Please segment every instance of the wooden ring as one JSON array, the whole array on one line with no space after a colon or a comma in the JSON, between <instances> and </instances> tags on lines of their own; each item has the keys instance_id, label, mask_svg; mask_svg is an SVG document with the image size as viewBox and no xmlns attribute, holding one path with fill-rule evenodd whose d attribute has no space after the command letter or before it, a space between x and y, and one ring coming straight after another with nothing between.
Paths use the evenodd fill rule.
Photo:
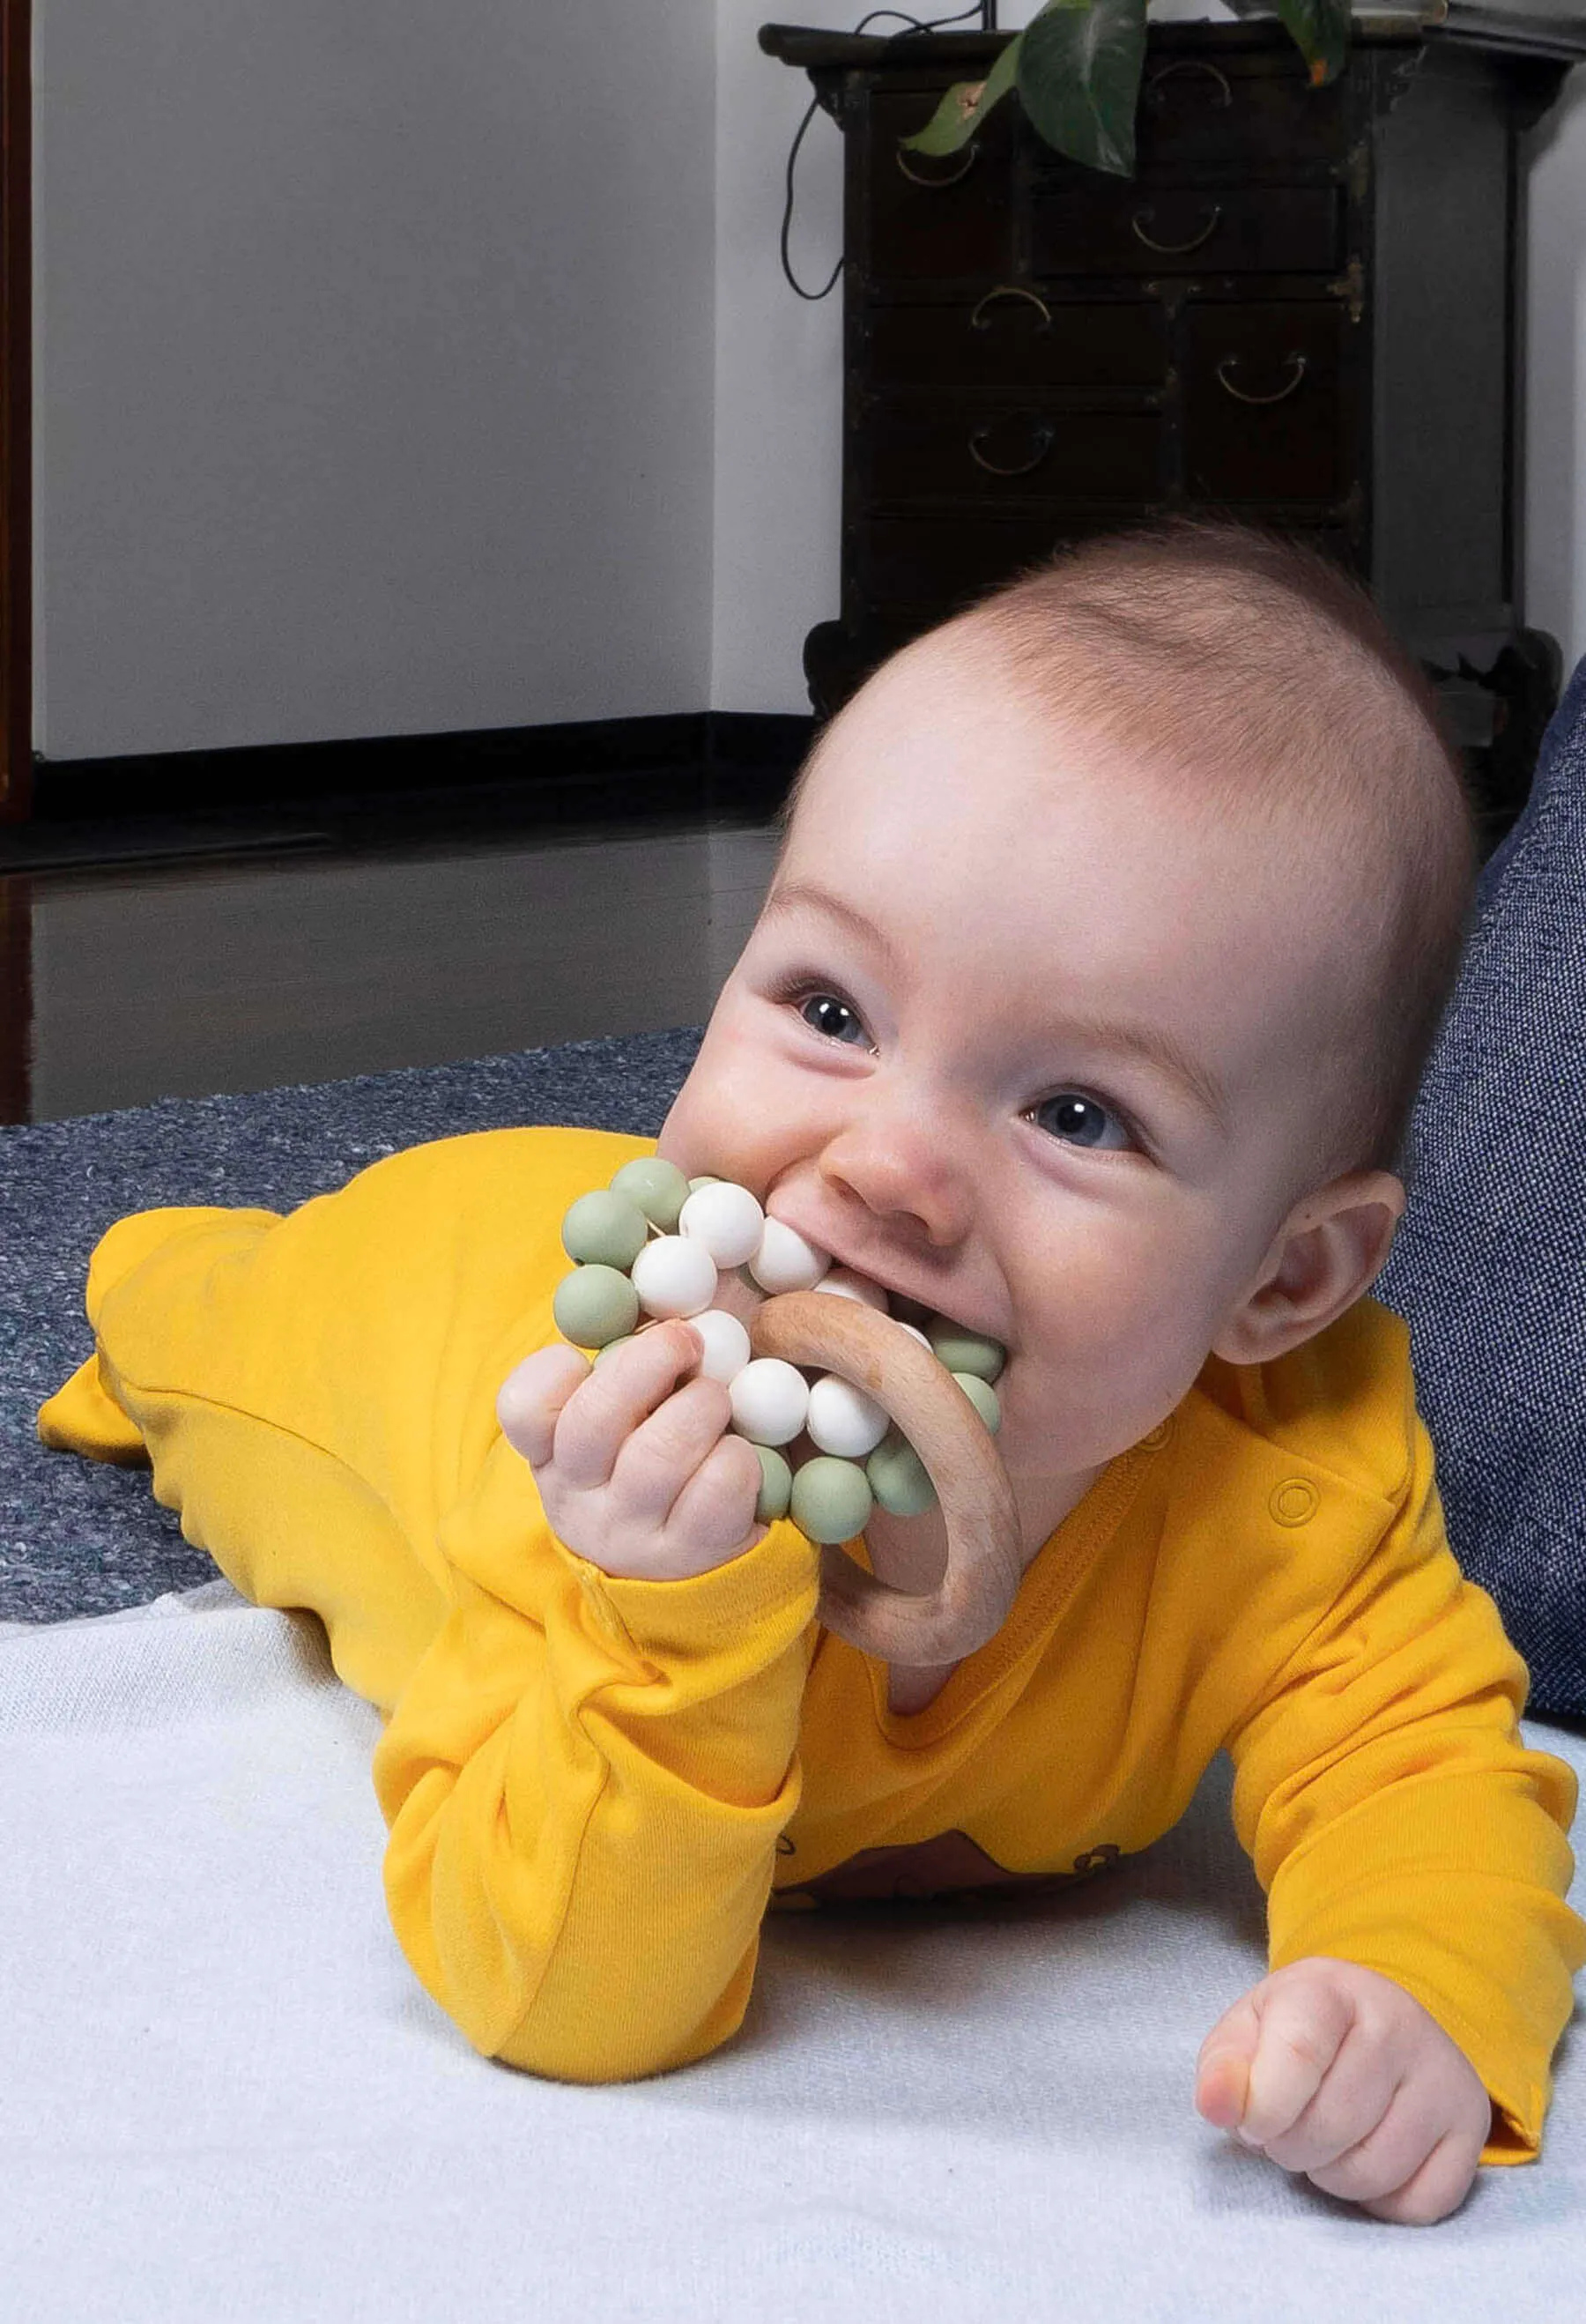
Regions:
<instances>
[{"instance_id":1,"label":"wooden ring","mask_svg":"<svg viewBox=\"0 0 1586 2324\"><path fill-rule=\"evenodd\" d=\"M993 1637L1011 1609L1023 1572L1019 1521L1010 1482L991 1434L970 1399L933 1353L890 1317L851 1297L809 1290L770 1296L755 1310L749 1325L752 1353L835 1372L882 1406L921 1460L938 1498L947 1534L947 1569L936 1591L915 1594L893 1588L866 1572L836 1544L821 1545L821 1587L816 1618L860 1649L895 1664L934 1665L961 1660Z\"/></svg>"}]
</instances>

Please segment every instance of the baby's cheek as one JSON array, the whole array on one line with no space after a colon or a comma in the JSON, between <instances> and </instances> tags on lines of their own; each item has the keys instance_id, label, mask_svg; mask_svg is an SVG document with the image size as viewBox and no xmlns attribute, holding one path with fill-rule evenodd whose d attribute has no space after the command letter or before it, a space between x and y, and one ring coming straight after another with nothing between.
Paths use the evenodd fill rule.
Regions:
<instances>
[{"instance_id":1,"label":"baby's cheek","mask_svg":"<svg viewBox=\"0 0 1586 2324\"><path fill-rule=\"evenodd\" d=\"M1010 1354L993 1387L1002 1415L997 1440L1005 1463L1018 1469L1066 1458L1065 1435L1073 1429L1073 1409L1049 1370L1026 1355Z\"/></svg>"},{"instance_id":2,"label":"baby's cheek","mask_svg":"<svg viewBox=\"0 0 1586 2324\"><path fill-rule=\"evenodd\" d=\"M994 1387L1003 1412L998 1443L1007 1464L1014 1470L1087 1469L1113 1459L1148 1432L1162 1417L1162 1399L1150 1394L1150 1383L1136 1381L1116 1369L1106 1351L1090 1345L1055 1355L1028 1351L1012 1353Z\"/></svg>"},{"instance_id":3,"label":"baby's cheek","mask_svg":"<svg viewBox=\"0 0 1586 2324\"><path fill-rule=\"evenodd\" d=\"M712 1176L743 1185L764 1202L770 1161L761 1142L744 1134L744 1124L756 1125L759 1118L752 1102L734 1102L730 1088L724 1091L719 1074L706 1079L686 1084L660 1130L656 1149L658 1157L677 1166L687 1177Z\"/></svg>"}]
</instances>

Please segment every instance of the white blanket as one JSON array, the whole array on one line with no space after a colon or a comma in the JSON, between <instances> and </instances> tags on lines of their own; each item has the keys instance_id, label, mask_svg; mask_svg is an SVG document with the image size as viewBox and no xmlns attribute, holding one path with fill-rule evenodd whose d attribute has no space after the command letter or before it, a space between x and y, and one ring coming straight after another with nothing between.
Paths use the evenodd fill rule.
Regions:
<instances>
[{"instance_id":1,"label":"white blanket","mask_svg":"<svg viewBox=\"0 0 1586 2324\"><path fill-rule=\"evenodd\" d=\"M1514 2324L1586 2314L1586 2061L1566 2034L1541 2163L1482 2172L1462 2213L1421 2231L1373 2221L1203 2126L1190 2102L1194 2058L1204 2030L1263 1970L1260 1894L1227 1823L1227 1764L1214 1766L1185 1823L1132 1865L1067 1895L879 1921L813 1914L769 1920L751 2015L736 2041L699 2065L642 2083L592 2089L542 2081L479 2059L412 1979L385 1921L379 1875L384 1832L368 1775L378 1717L335 1680L317 1621L251 1609L224 1582L122 1615L40 1628L0 1628L0 2315L33 2324L207 2324L223 2319L602 2324L612 2319L997 2324L1016 2320ZM1526 1721L1527 1738L1586 1769L1586 1742L1548 1722Z\"/></svg>"}]
</instances>

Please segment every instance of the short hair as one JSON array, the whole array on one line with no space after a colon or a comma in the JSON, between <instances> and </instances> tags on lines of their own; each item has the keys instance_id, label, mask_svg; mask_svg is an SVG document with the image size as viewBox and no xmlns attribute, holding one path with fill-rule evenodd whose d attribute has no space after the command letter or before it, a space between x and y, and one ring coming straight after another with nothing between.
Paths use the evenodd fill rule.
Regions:
<instances>
[{"instance_id":1,"label":"short hair","mask_svg":"<svg viewBox=\"0 0 1586 2324\"><path fill-rule=\"evenodd\" d=\"M1443 732L1431 684L1359 583L1321 551L1271 530L1231 522L1178 519L1091 540L1052 554L948 618L925 638L985 652L1033 706L1140 751L1185 809L1216 829L1259 824L1287 840L1296 878L1324 852L1331 874L1358 878L1366 938L1353 989L1334 994L1311 1147L1297 1164L1302 1193L1357 1169L1384 1168L1411 1179L1410 1124L1419 1087L1472 930L1481 854L1479 802L1465 766ZM818 735L779 812L779 862L834 720Z\"/></svg>"}]
</instances>

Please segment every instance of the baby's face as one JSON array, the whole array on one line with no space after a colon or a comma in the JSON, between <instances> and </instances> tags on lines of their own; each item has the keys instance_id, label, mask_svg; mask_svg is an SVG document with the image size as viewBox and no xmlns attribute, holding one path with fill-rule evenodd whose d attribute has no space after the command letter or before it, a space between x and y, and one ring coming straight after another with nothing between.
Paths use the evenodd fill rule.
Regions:
<instances>
[{"instance_id":1,"label":"baby's face","mask_svg":"<svg viewBox=\"0 0 1586 2324\"><path fill-rule=\"evenodd\" d=\"M877 673L829 732L767 904L717 1001L696 1065L665 1122L659 1151L687 1172L732 1178L843 1264L1006 1345L1000 1447L1014 1480L1057 1482L1102 1465L1154 1427L1192 1386L1230 1313L1277 1267L1268 1254L1294 1198L1314 1106L1317 973L1346 958L1347 933L1331 925L1325 879L1296 884L1253 839L1197 838L1150 779L1096 740L1055 728L937 641L924 641ZM1182 1061L1189 1084L1124 1043L1126 1028Z\"/></svg>"}]
</instances>

